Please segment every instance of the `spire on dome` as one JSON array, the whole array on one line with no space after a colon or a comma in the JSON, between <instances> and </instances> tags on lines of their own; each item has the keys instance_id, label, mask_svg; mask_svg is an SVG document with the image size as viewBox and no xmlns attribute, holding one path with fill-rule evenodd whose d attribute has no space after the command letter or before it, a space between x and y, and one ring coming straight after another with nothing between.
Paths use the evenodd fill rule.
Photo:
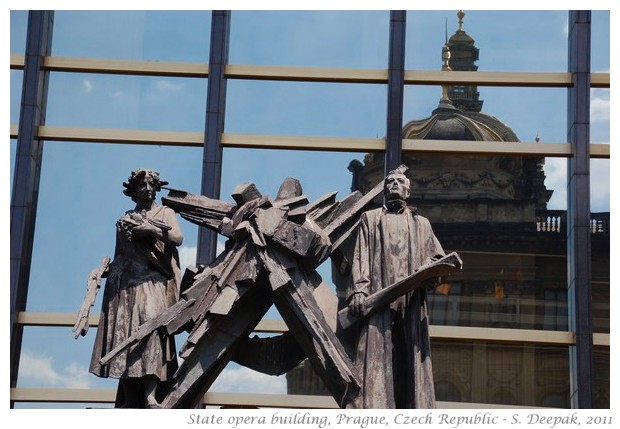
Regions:
<instances>
[{"instance_id":1,"label":"spire on dome","mask_svg":"<svg viewBox=\"0 0 620 429\"><path fill-rule=\"evenodd\" d=\"M479 57L479 50L475 45L475 40L463 30L463 19L466 13L461 9L457 14L458 20L458 30L447 40L447 46L451 54L449 62L450 69L454 71L477 71L478 66L475 64ZM479 93L475 85L454 85L448 87L448 95L455 107L459 109L477 112L481 111L483 102L479 98Z\"/></svg>"},{"instance_id":2,"label":"spire on dome","mask_svg":"<svg viewBox=\"0 0 620 429\"><path fill-rule=\"evenodd\" d=\"M459 18L458 24L459 24L458 30L456 31L463 31L463 19L465 15L464 11L462 10L461 10L457 13L457 17Z\"/></svg>"},{"instance_id":3,"label":"spire on dome","mask_svg":"<svg viewBox=\"0 0 620 429\"><path fill-rule=\"evenodd\" d=\"M447 40L442 49L442 62L443 62L441 70L445 72L446 71L452 71L449 64L451 56L449 45L448 46ZM439 102L439 108L453 108L453 104L451 101L449 96L448 85L444 84L442 87L442 94L441 98Z\"/></svg>"}]
</instances>

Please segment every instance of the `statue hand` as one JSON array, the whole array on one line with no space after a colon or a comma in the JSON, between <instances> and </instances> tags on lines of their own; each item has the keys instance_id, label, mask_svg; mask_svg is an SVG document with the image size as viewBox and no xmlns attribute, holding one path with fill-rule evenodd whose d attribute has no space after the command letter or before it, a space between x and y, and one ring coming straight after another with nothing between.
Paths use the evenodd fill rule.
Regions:
<instances>
[{"instance_id":1,"label":"statue hand","mask_svg":"<svg viewBox=\"0 0 620 429\"><path fill-rule=\"evenodd\" d=\"M139 238L156 235L157 230L156 227L149 222L143 221L136 225L132 227L132 236L135 238Z\"/></svg>"},{"instance_id":2,"label":"statue hand","mask_svg":"<svg viewBox=\"0 0 620 429\"><path fill-rule=\"evenodd\" d=\"M349 310L354 317L362 316L364 308L365 300L365 295L359 292L354 294L351 298L349 302Z\"/></svg>"}]
</instances>

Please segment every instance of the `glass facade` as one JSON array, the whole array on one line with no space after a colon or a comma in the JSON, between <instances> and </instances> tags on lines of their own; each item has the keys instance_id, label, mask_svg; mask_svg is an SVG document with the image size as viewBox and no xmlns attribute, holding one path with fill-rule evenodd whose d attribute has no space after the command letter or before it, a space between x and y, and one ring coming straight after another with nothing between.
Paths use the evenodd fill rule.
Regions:
<instances>
[{"instance_id":1,"label":"glass facade","mask_svg":"<svg viewBox=\"0 0 620 429\"><path fill-rule=\"evenodd\" d=\"M219 198L230 202L234 186L252 180L264 195L274 196L285 177L298 178L310 202L336 190L340 201L353 191L368 192L383 176L385 155L394 143L388 139L390 123L403 132L402 162L408 165L413 187L411 202L430 221L445 250L459 252L464 268L429 293L433 364L437 400L446 408L462 402L481 406L573 407L570 377L577 370L571 362L571 335L568 224L574 206L568 204L567 158L572 157L567 138L567 86L561 78L548 86L518 72L565 74L568 58L567 11L471 11L458 18L455 11L407 11L404 66L409 80L397 90L404 98L402 117L388 119L390 102L397 96L388 89L390 11L232 11L223 103L215 109L224 126L215 142L222 151L222 159L208 159L203 146L213 132L209 88L218 84L195 67L208 67L212 40L226 35L212 23L210 11L58 11L54 13L51 59L48 75L45 121L37 137L44 143L39 180L32 191L37 203L28 275L19 275L18 291L27 291L27 299L11 301L11 309L21 316L15 325L24 332L11 356L21 356L11 397L34 389L35 399L11 401L14 407L89 407L77 397L64 403L46 397L36 389L82 389L93 391L116 389L116 380L100 379L87 372L94 334L75 340L69 329L84 297L88 272L114 251L114 222L133 205L122 193L122 183L136 167L153 167L172 188L202 194L208 169L221 167ZM592 310L589 319L596 337L591 362L595 408L610 408L610 191L609 40L609 11L593 11L591 71L604 81L589 90L592 153L588 196L591 222L590 250ZM231 362L211 388L216 392L267 394L329 395L307 361L286 375L272 379ZM26 65L18 64L25 51L28 11L11 11L10 120L12 131L33 118L19 118ZM511 72L511 76L497 75L498 83L485 76L466 84L444 84L441 54L449 36L453 71ZM200 241L198 226L180 219L185 239L180 251L182 268L194 264ZM318 270L331 289L341 297L347 276L326 262ZM21 144L20 136L10 135L11 190ZM12 232L12 249L29 246ZM443 83L453 107L441 105ZM96 406L110 407L114 395ZM431 77L419 80L417 72L429 72ZM280 319L274 308L266 318ZM444 147L438 140L455 140ZM12 203L11 213L21 210Z\"/></svg>"},{"instance_id":2,"label":"glass facade","mask_svg":"<svg viewBox=\"0 0 620 429\"><path fill-rule=\"evenodd\" d=\"M210 11L135 11L102 10L97 12L64 10L55 12L53 51L55 56L105 59L203 63L209 60L211 15Z\"/></svg>"},{"instance_id":3,"label":"glass facade","mask_svg":"<svg viewBox=\"0 0 620 429\"><path fill-rule=\"evenodd\" d=\"M479 71L523 71L534 72L543 71L564 72L567 67L567 51L557 46L565 47L567 43L567 34L565 30L567 23L567 15L565 11L549 11L506 10L502 11L466 11L462 20L462 30L472 38L479 50ZM406 68L418 70L438 70L441 64L441 48L445 42L446 36L451 37L457 28L459 19L456 11L407 11L407 39ZM538 41L534 44L518 43L505 44L508 34L515 42L526 35ZM426 30L429 23L435 28L431 31Z\"/></svg>"},{"instance_id":4,"label":"glass facade","mask_svg":"<svg viewBox=\"0 0 620 429\"><path fill-rule=\"evenodd\" d=\"M107 75L84 73L52 73L50 77L46 125L50 126L127 129L169 131L194 131L201 132L204 128L204 107L206 103L206 93L207 83L205 79ZM178 109L179 105L185 106L183 110Z\"/></svg>"},{"instance_id":5,"label":"glass facade","mask_svg":"<svg viewBox=\"0 0 620 429\"><path fill-rule=\"evenodd\" d=\"M303 15L292 11L236 11L231 17L230 50L230 63L269 66L292 66L379 69L384 69L388 56L388 41L389 11L306 11Z\"/></svg>"}]
</instances>

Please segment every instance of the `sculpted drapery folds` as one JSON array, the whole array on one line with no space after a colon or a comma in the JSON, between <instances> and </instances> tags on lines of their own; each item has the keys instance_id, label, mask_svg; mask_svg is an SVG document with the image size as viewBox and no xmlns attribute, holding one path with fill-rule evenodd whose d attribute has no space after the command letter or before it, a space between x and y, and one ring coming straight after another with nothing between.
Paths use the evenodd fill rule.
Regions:
<instances>
[{"instance_id":1,"label":"sculpted drapery folds","mask_svg":"<svg viewBox=\"0 0 620 429\"><path fill-rule=\"evenodd\" d=\"M179 299L180 270L177 248L182 242L183 237L173 210L155 203L155 195L166 182L161 181L157 172L147 169L140 169L133 172L126 183L124 193L137 203L135 208L125 213L116 224L116 247L114 257L109 267L103 298L101 315L89 371L100 377L120 378L116 406L136 408L155 408L159 406L155 394L159 384L170 379L177 367L174 339L157 331L121 353L105 366L99 360L115 347L137 331L140 325L162 313Z\"/></svg>"},{"instance_id":2,"label":"sculpted drapery folds","mask_svg":"<svg viewBox=\"0 0 620 429\"><path fill-rule=\"evenodd\" d=\"M349 407L356 408L434 408L435 404L429 338L429 323L426 304L426 289L436 284L437 279L432 279L425 286L401 297L382 310L370 315L362 324L354 357L363 381L362 392ZM384 186L385 206L364 213L361 219L352 264L352 282L347 295L351 311L359 311L365 297L409 276L422 265L444 255L443 248L433 233L430 222L406 205L406 199L409 193L409 181L401 172L390 172L386 178Z\"/></svg>"}]
</instances>

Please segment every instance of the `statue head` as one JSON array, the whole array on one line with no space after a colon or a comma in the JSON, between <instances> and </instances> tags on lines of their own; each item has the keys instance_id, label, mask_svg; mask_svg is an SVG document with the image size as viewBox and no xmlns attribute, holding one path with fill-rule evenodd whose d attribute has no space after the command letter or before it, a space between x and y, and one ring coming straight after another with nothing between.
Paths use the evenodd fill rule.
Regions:
<instances>
[{"instance_id":1,"label":"statue head","mask_svg":"<svg viewBox=\"0 0 620 429\"><path fill-rule=\"evenodd\" d=\"M405 174L397 170L392 170L387 175L384 181L384 195L386 201L399 200L404 201L410 196L410 181Z\"/></svg>"},{"instance_id":2,"label":"statue head","mask_svg":"<svg viewBox=\"0 0 620 429\"><path fill-rule=\"evenodd\" d=\"M145 168L141 168L131 172L127 182L123 182L123 185L126 189L122 192L131 198L136 203L138 195L137 192L141 183L146 179L148 180L153 189L153 193L160 191L162 186L168 185L168 182L160 179L159 173L153 170Z\"/></svg>"}]
</instances>

